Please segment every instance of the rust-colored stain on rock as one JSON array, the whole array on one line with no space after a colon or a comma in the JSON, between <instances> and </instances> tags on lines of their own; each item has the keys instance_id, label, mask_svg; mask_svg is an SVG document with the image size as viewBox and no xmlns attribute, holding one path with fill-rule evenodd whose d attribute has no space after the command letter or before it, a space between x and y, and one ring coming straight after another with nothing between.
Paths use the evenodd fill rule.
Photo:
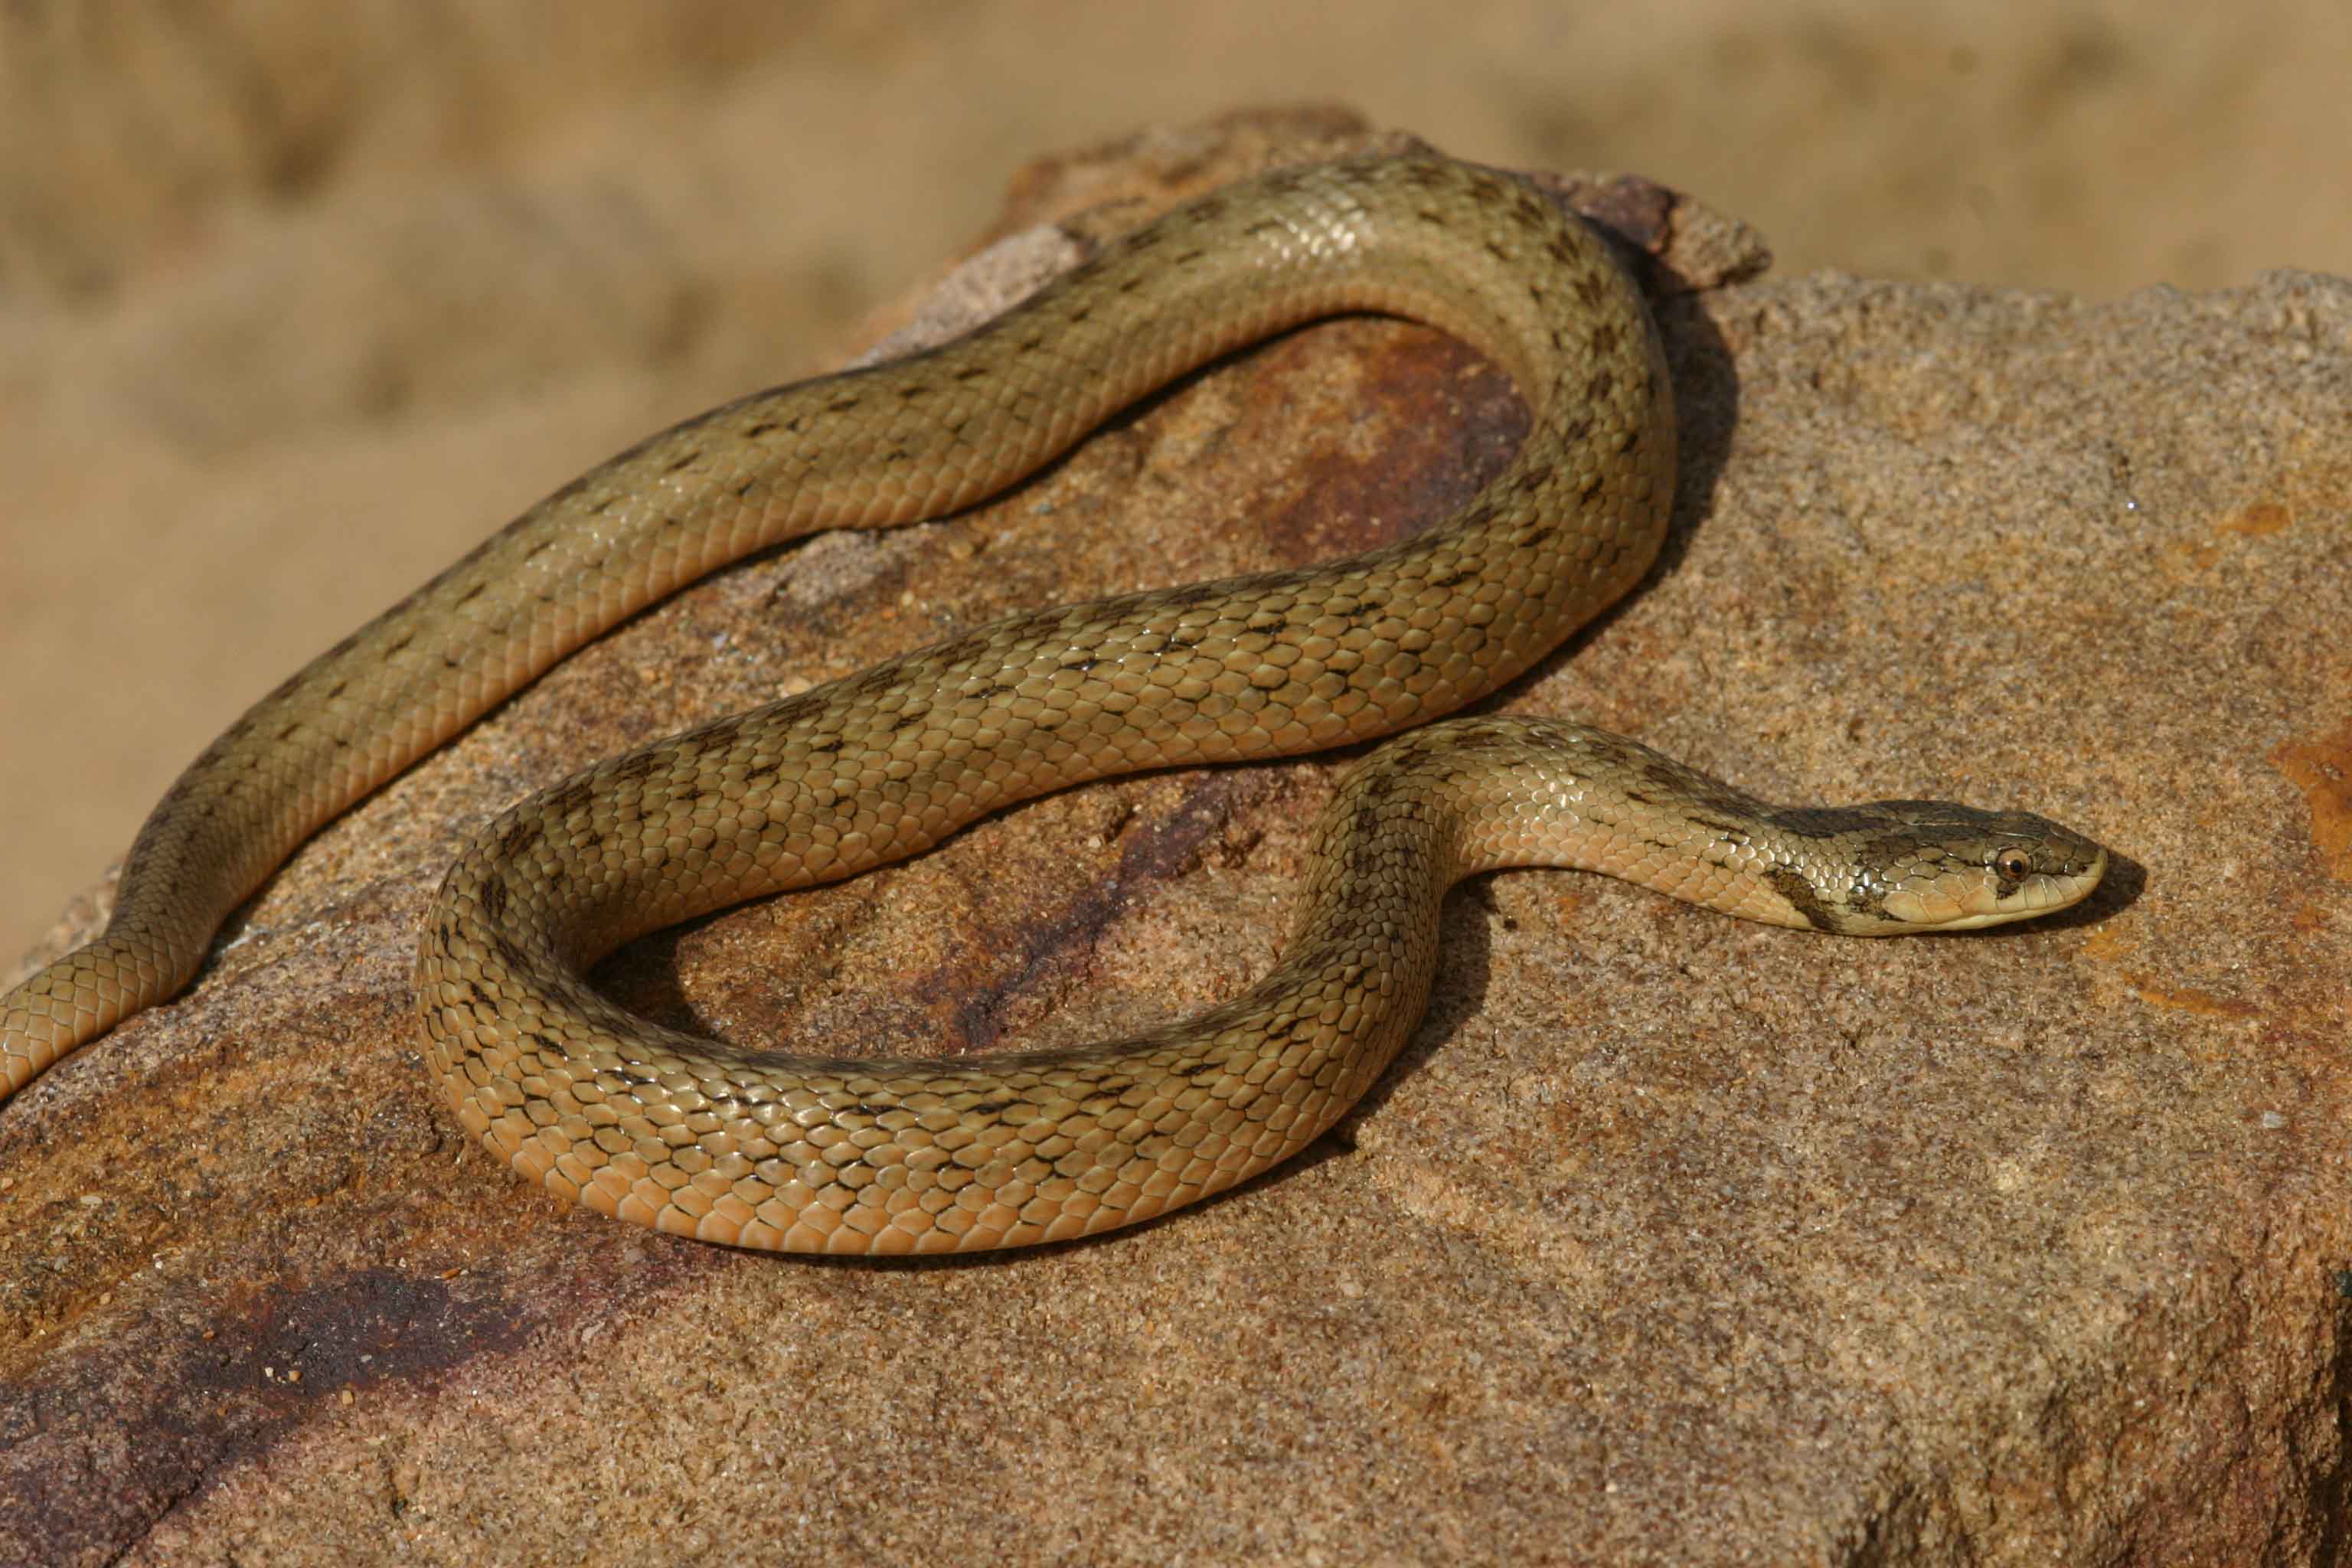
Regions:
<instances>
[{"instance_id":1,"label":"rust-colored stain on rock","mask_svg":"<svg viewBox=\"0 0 2352 1568\"><path fill-rule=\"evenodd\" d=\"M2133 977L2134 993L2149 1005L2210 1017L2244 1020L2261 1016L2262 1010L2257 1005L2195 987L2160 986L2142 977Z\"/></svg>"},{"instance_id":2,"label":"rust-colored stain on rock","mask_svg":"<svg viewBox=\"0 0 2352 1568\"><path fill-rule=\"evenodd\" d=\"M1369 449L1339 451L1295 466L1291 501L1265 521L1266 539L1284 565L1303 565L1408 538L1467 501L1507 464L1528 429L1528 414L1506 375L1459 342L1419 326L1365 324L1341 328L1359 342L1357 374L1342 382L1315 374L1317 332L1302 333L1272 351L1269 374L1253 381L1253 398L1310 399L1319 416L1339 428L1383 432Z\"/></svg>"},{"instance_id":3,"label":"rust-colored stain on rock","mask_svg":"<svg viewBox=\"0 0 2352 1568\"><path fill-rule=\"evenodd\" d=\"M2310 840L2332 877L2352 882L2352 725L2315 741L2282 742L2270 752L2269 761L2302 792L2310 816Z\"/></svg>"},{"instance_id":4,"label":"rust-colored stain on rock","mask_svg":"<svg viewBox=\"0 0 2352 1568\"><path fill-rule=\"evenodd\" d=\"M2216 525L2219 531L2252 537L2261 537L2283 531L2293 523L2293 514L2285 505L2273 500L2263 500L2249 504Z\"/></svg>"}]
</instances>

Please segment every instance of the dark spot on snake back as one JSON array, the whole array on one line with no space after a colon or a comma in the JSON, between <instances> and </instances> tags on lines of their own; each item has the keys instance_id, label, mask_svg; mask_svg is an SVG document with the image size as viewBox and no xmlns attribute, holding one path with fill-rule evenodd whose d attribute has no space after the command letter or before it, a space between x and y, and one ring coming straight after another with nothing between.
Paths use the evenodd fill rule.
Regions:
<instances>
[{"instance_id":1,"label":"dark spot on snake back","mask_svg":"<svg viewBox=\"0 0 2352 1568\"><path fill-rule=\"evenodd\" d=\"M534 816L524 814L513 817L500 835L497 847L500 858L510 862L518 860L528 851L538 845L542 836L541 821Z\"/></svg>"},{"instance_id":2,"label":"dark spot on snake back","mask_svg":"<svg viewBox=\"0 0 2352 1568\"><path fill-rule=\"evenodd\" d=\"M659 753L650 751L641 751L626 756L612 769L612 778L624 782L642 783L662 768L665 760Z\"/></svg>"}]
</instances>

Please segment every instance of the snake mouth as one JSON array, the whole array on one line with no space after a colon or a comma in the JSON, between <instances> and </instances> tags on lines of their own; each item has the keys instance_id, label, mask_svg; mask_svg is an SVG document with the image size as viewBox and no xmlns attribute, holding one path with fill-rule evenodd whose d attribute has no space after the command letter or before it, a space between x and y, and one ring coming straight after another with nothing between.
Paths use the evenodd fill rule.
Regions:
<instances>
[{"instance_id":1,"label":"snake mouth","mask_svg":"<svg viewBox=\"0 0 2352 1568\"><path fill-rule=\"evenodd\" d=\"M2054 847L2060 853L2037 856L2035 867L2020 877L2008 878L1993 868L1972 868L1965 872L1947 872L1928 881L1888 895L1880 907L1894 925L1884 932L1950 931L1982 929L2044 916L2083 902L2099 887L2110 861L2106 850L2066 833L2076 843Z\"/></svg>"}]
</instances>

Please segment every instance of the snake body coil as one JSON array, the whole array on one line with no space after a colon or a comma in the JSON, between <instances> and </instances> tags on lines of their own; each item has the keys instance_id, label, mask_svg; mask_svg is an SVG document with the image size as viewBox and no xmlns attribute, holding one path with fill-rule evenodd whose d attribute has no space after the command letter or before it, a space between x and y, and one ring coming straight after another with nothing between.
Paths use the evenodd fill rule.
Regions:
<instances>
[{"instance_id":1,"label":"snake body coil","mask_svg":"<svg viewBox=\"0 0 2352 1568\"><path fill-rule=\"evenodd\" d=\"M139 835L107 934L0 999L0 1053L12 1090L119 1019L184 986L218 923L314 828L584 641L677 586L755 549L822 529L897 524L971 505L1035 470L1117 409L1218 355L1311 318L1360 310L1410 315L1463 337L1512 373L1534 416L1517 460L1463 510L1418 538L1308 571L1274 573L1034 612L605 763L499 816L451 870L425 926L415 982L428 1058L463 1123L521 1173L605 1214L742 1247L870 1253L987 1248L1086 1234L1159 1214L1266 1170L1324 1131L1383 1069L1420 1015L1433 973L1437 898L1458 877L1501 865L1587 866L1758 920L1862 932L1993 923L2074 902L2099 879L2101 852L2040 818L1917 804L1777 812L1633 743L1558 721L1492 717L1427 727L1384 748L1351 774L1321 824L1301 928L1275 973L1243 997L1181 1025L1071 1051L946 1061L750 1056L625 1015L586 986L584 967L633 936L746 898L837 879L919 851L988 811L1087 779L1151 767L1289 754L1385 734L1462 707L1517 674L1633 584L1656 554L1673 489L1673 417L1660 345L1637 293L1594 235L1515 178L1427 155L1277 172L1174 212L966 338L911 359L753 395L656 437L572 483L265 699L188 769Z\"/></svg>"}]
</instances>

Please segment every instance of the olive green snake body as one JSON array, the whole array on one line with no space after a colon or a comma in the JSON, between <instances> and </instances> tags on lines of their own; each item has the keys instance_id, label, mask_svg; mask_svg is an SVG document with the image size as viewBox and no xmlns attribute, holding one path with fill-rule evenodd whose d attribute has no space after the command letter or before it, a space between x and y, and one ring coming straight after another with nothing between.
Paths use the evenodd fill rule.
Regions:
<instances>
[{"instance_id":1,"label":"olive green snake body","mask_svg":"<svg viewBox=\"0 0 2352 1568\"><path fill-rule=\"evenodd\" d=\"M450 871L425 925L415 977L427 1057L461 1122L523 1175L607 1215L745 1247L866 1253L980 1249L1080 1236L1160 1214L1264 1172L1318 1137L1380 1074L1419 1018L1434 973L1437 901L1454 879L1495 867L1546 864L1604 870L1726 911L1794 926L1869 932L1994 923L2074 902L2099 879L2103 853L2041 818L1923 804L1778 812L1632 742L1562 721L1489 715L1422 728L1353 771L1320 823L1298 931L1273 973L1235 1001L1133 1038L1061 1051L941 1060L740 1053L625 1015L586 985L584 967L631 937L744 899L840 878L920 851L986 812L1087 779L1147 768L1283 755L1381 736L1459 709L1513 678L1634 584L1659 550L1674 486L1674 418L1660 342L1637 291L1597 237L1523 181L1419 153L1277 171L1167 216L963 339L903 361L751 395L654 437L568 485L259 702L182 775L139 835L105 935L0 997L0 1053L11 1093L65 1054L189 983L216 927L310 833L574 648L677 586L759 548L824 529L893 525L968 507L1036 470L1114 412L1190 369L1304 321L1347 310L1404 314L1463 337L1510 372L1533 414L1517 458L1464 510L1414 539L1328 564L1035 611L603 763L500 816Z\"/></svg>"}]
</instances>

